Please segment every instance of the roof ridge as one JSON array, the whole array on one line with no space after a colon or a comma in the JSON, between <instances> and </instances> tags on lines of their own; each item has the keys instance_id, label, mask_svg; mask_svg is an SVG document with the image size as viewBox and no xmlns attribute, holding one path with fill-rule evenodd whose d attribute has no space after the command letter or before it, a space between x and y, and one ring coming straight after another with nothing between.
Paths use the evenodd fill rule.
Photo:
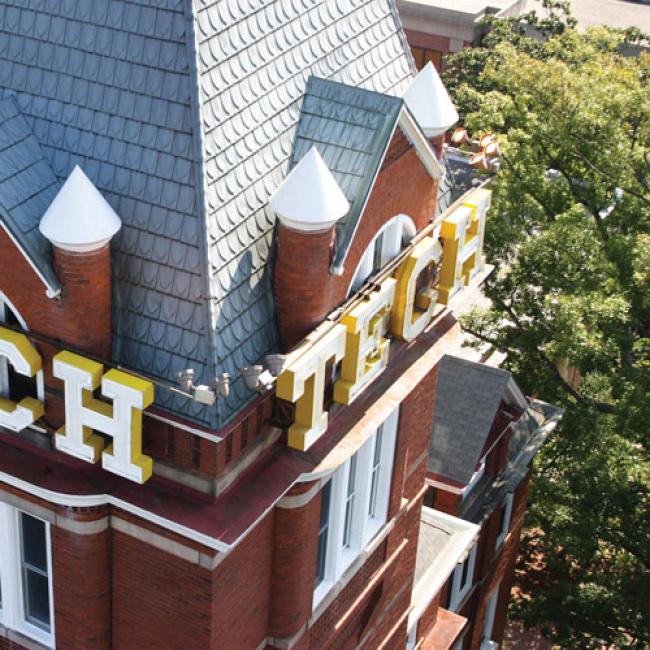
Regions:
<instances>
[{"instance_id":1,"label":"roof ridge","mask_svg":"<svg viewBox=\"0 0 650 650\"><path fill-rule=\"evenodd\" d=\"M194 181L202 225L199 229L200 242L201 274L203 296L202 303L204 324L208 327L207 345L208 353L206 372L207 376L203 378L206 383L216 376L216 341L212 334L213 330L212 293L211 287L210 268L211 264L210 257L207 191L204 154L205 149L202 122L202 114L200 102L200 78L198 70L198 58L199 54L197 33L195 29L193 0L184 0L184 11L186 26L186 46L188 54L189 70L189 77L193 90L190 94L190 108L193 126L192 130L193 156L196 172ZM215 406L218 412L219 404Z\"/></svg>"}]
</instances>

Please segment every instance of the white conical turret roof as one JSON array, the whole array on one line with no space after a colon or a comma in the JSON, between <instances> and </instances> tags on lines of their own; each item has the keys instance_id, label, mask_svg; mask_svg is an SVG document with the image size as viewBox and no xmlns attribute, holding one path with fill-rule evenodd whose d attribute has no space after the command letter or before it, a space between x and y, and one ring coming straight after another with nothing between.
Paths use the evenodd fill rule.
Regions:
<instances>
[{"instance_id":1,"label":"white conical turret roof","mask_svg":"<svg viewBox=\"0 0 650 650\"><path fill-rule=\"evenodd\" d=\"M40 222L39 228L42 234L56 247L68 251L81 253L97 250L105 245L121 229L121 220L101 194L79 166L76 166L46 211Z\"/></svg>"},{"instance_id":2,"label":"white conical turret roof","mask_svg":"<svg viewBox=\"0 0 650 650\"><path fill-rule=\"evenodd\" d=\"M289 174L271 197L270 203L283 224L294 229L304 231L314 231L327 229L348 212L350 205L332 174L315 147L312 147Z\"/></svg>"},{"instance_id":3,"label":"white conical turret roof","mask_svg":"<svg viewBox=\"0 0 650 650\"><path fill-rule=\"evenodd\" d=\"M403 97L406 104L427 137L431 138L442 134L457 122L459 117L457 112L438 73L432 63L428 62L411 83Z\"/></svg>"}]
</instances>

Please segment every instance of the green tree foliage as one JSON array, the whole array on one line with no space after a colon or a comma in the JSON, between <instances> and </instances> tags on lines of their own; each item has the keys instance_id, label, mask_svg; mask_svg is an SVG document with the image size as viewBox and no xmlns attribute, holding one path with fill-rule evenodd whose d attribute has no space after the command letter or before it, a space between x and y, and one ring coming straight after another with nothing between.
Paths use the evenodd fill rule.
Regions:
<instances>
[{"instance_id":1,"label":"green tree foliage","mask_svg":"<svg viewBox=\"0 0 650 650\"><path fill-rule=\"evenodd\" d=\"M544 21L531 14L523 20L493 19L482 46L453 56L445 78L470 133L498 132L502 165L491 186L494 192L486 243L487 260L497 267L485 287L493 307L469 314L463 324L482 343L508 352L506 364L527 393L566 407L563 424L539 456L531 493L528 544L542 560L539 580L518 603L518 614L528 623L542 625L562 648L647 647L650 642L650 538L648 504L650 469L648 450L650 419L650 55L623 57L620 47L641 35L597 28L581 34L557 1Z\"/></svg>"}]
</instances>

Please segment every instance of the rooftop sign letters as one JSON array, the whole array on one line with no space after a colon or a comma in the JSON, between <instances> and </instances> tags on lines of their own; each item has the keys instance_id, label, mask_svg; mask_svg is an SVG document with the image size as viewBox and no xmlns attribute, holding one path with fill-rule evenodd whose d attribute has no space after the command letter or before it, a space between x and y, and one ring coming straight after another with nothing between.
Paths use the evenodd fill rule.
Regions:
<instances>
[{"instance_id":1,"label":"rooftop sign letters","mask_svg":"<svg viewBox=\"0 0 650 650\"><path fill-rule=\"evenodd\" d=\"M297 349L289 354L285 368L278 378L276 390L277 397L295 403L295 419L288 432L289 447L305 451L327 430L328 416L323 407L327 368L341 361L340 376L334 385L334 402L349 405L389 364L389 348L388 333L405 341L412 341L424 330L431 320L436 304L448 304L450 298L468 284L471 278L482 269L482 250L486 216L491 194L489 190L479 189L471 193L463 203L443 219L440 230L441 246L436 233L420 240L397 269L393 277L385 278L373 291L335 323L327 321L312 332ZM418 289L418 279L425 268L440 264L440 280L435 288Z\"/></svg>"},{"instance_id":2,"label":"rooftop sign letters","mask_svg":"<svg viewBox=\"0 0 650 650\"><path fill-rule=\"evenodd\" d=\"M152 458L142 454L142 411L153 402L154 388L153 383L114 368L104 374L102 364L64 350L53 357L53 376L64 381L65 423L55 434L55 445L58 450L91 463L101 462L104 469L138 483L145 483L152 476ZM34 378L43 371L41 357L25 335L0 327L0 357L5 357L17 373ZM25 397L17 403L7 398L0 398L0 425L16 431L21 431L38 420L45 412L43 401L34 397ZM94 397L93 392L101 386L102 396L112 399L112 405ZM110 436L112 444L105 446L104 438L100 433Z\"/></svg>"}]
</instances>

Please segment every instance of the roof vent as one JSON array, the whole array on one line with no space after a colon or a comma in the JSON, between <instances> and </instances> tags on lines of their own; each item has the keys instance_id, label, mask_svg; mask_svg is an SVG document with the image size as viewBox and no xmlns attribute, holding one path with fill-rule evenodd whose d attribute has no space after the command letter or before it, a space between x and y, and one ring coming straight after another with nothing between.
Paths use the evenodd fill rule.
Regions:
<instances>
[{"instance_id":1,"label":"roof vent","mask_svg":"<svg viewBox=\"0 0 650 650\"><path fill-rule=\"evenodd\" d=\"M426 137L431 138L441 135L457 122L459 118L458 114L442 82L438 73L432 63L428 62L417 75L404 94L404 101L422 129Z\"/></svg>"},{"instance_id":2,"label":"roof vent","mask_svg":"<svg viewBox=\"0 0 650 650\"><path fill-rule=\"evenodd\" d=\"M326 230L349 211L350 205L332 174L315 147L312 147L289 174L271 197L270 203L282 224L293 229L306 232Z\"/></svg>"},{"instance_id":3,"label":"roof vent","mask_svg":"<svg viewBox=\"0 0 650 650\"><path fill-rule=\"evenodd\" d=\"M69 252L82 253L96 251L103 247L121 229L121 220L79 166L76 166L46 211L40 222L39 228L41 232L55 247Z\"/></svg>"}]
</instances>

